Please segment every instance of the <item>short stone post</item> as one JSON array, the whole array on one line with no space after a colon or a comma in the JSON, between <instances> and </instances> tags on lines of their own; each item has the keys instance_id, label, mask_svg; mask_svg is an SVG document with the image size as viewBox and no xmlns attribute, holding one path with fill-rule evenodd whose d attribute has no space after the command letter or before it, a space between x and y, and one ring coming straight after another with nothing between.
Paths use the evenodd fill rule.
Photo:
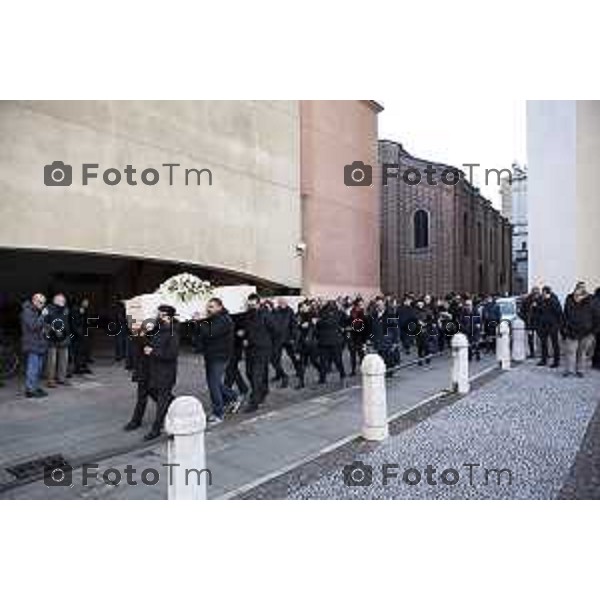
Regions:
<instances>
[{"instance_id":1,"label":"short stone post","mask_svg":"<svg viewBox=\"0 0 600 600\"><path fill-rule=\"evenodd\" d=\"M369 441L381 441L387 438L389 431L387 419L387 408L385 378L386 368L383 360L377 353L371 353L366 355L361 364L362 380L362 413L363 419L362 434L363 438Z\"/></svg>"},{"instance_id":2,"label":"short stone post","mask_svg":"<svg viewBox=\"0 0 600 600\"><path fill-rule=\"evenodd\" d=\"M201 402L193 396L180 396L175 399L169 408L165 422L165 428L170 437L168 443L168 479L168 500L207 500L207 479L211 475L206 469L204 434L206 427L206 416Z\"/></svg>"},{"instance_id":3,"label":"short stone post","mask_svg":"<svg viewBox=\"0 0 600 600\"><path fill-rule=\"evenodd\" d=\"M452 351L451 372L451 382L452 390L462 394L466 394L470 391L469 372L469 342L467 336L462 333L457 333L452 337L451 344Z\"/></svg>"},{"instance_id":4,"label":"short stone post","mask_svg":"<svg viewBox=\"0 0 600 600\"><path fill-rule=\"evenodd\" d=\"M512 323L512 359L516 362L521 362L525 360L526 356L527 332L526 334L525 324L523 320L517 317Z\"/></svg>"},{"instance_id":5,"label":"short stone post","mask_svg":"<svg viewBox=\"0 0 600 600\"><path fill-rule=\"evenodd\" d=\"M511 365L510 346L510 327L507 321L502 320L497 329L496 352L496 356L497 360L500 364L500 368L503 370L509 370Z\"/></svg>"}]
</instances>

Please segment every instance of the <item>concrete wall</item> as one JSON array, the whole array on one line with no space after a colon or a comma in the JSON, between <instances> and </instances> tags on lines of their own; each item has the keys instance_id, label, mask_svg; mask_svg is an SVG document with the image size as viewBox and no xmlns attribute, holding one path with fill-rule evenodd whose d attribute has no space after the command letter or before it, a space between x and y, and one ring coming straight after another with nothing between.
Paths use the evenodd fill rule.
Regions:
<instances>
[{"instance_id":1,"label":"concrete wall","mask_svg":"<svg viewBox=\"0 0 600 600\"><path fill-rule=\"evenodd\" d=\"M301 101L301 154L302 158L301 185L303 208L304 235L307 248L304 258L304 293L326 296L360 293L369 296L380 291L379 226L380 204L379 196L380 174L377 155L377 115L382 107L370 101ZM373 182L371 186L348 187L344 183L344 166L358 160L373 166Z\"/></svg>"},{"instance_id":2,"label":"concrete wall","mask_svg":"<svg viewBox=\"0 0 600 600\"><path fill-rule=\"evenodd\" d=\"M600 287L600 184L599 180L600 172L600 101L577 101L577 178L576 182L577 196L577 234L576 238L578 262L577 278L586 281L591 290Z\"/></svg>"},{"instance_id":3,"label":"concrete wall","mask_svg":"<svg viewBox=\"0 0 600 600\"><path fill-rule=\"evenodd\" d=\"M585 280L590 288L600 285L600 254L597 249L600 232L600 199L598 195L597 173L600 162L600 101L529 101L527 108L527 125L529 232L529 285L550 284L562 298L570 291L578 280Z\"/></svg>"},{"instance_id":4,"label":"concrete wall","mask_svg":"<svg viewBox=\"0 0 600 600\"><path fill-rule=\"evenodd\" d=\"M301 286L301 260L294 249L301 238L299 102L205 101L80 101L28 102L0 101L0 247L67 250L178 261L222 269L291 287ZM135 166L138 180L142 169L155 166L161 173L161 181L154 186L120 184L112 187L97 179L85 187L81 185L81 163L99 163L101 168ZM186 186L180 180L170 187L162 163L180 163L182 168L210 168L214 185ZM57 159L73 165L74 181L70 187L46 187L43 182L43 167Z\"/></svg>"}]
</instances>

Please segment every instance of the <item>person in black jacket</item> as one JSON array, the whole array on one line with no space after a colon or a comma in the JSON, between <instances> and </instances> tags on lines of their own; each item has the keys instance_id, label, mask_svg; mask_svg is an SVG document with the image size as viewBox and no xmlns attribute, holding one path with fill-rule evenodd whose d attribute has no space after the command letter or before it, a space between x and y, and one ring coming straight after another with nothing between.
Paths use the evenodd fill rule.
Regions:
<instances>
[{"instance_id":1,"label":"person in black jacket","mask_svg":"<svg viewBox=\"0 0 600 600\"><path fill-rule=\"evenodd\" d=\"M67 374L69 358L69 348L71 337L70 318L65 295L61 293L54 295L52 304L48 305L45 319L46 327L46 335L49 343L48 348L46 367L47 386L51 388L57 385L67 385Z\"/></svg>"},{"instance_id":2,"label":"person in black jacket","mask_svg":"<svg viewBox=\"0 0 600 600\"><path fill-rule=\"evenodd\" d=\"M394 366L392 351L394 344L393 333L397 331L398 327L398 319L395 312L391 311L387 306L385 300L382 296L378 296L375 300L375 304L369 316L370 339L376 352L382 357L388 369ZM391 374L390 370L387 374Z\"/></svg>"},{"instance_id":3,"label":"person in black jacket","mask_svg":"<svg viewBox=\"0 0 600 600\"><path fill-rule=\"evenodd\" d=\"M400 335L400 340L406 354L410 354L412 344L414 335L413 331L416 325L417 319L415 309L413 305L413 301L407 294L403 300L402 304L398 307L396 315L398 319L398 324Z\"/></svg>"},{"instance_id":4,"label":"person in black jacket","mask_svg":"<svg viewBox=\"0 0 600 600\"><path fill-rule=\"evenodd\" d=\"M354 301L350 311L348 320L349 322L348 335L351 370L351 376L356 375L357 363L359 367L365 356L365 349L369 336L369 320L366 314L364 302L362 298L358 298Z\"/></svg>"},{"instance_id":5,"label":"person in black jacket","mask_svg":"<svg viewBox=\"0 0 600 600\"><path fill-rule=\"evenodd\" d=\"M332 362L334 363L340 375L340 380L343 382L346 376L342 358L342 351L344 340L342 332L342 315L333 301L329 301L322 309L316 327L316 334L319 352L320 362L320 372L319 383L324 385L328 372L330 371Z\"/></svg>"},{"instance_id":6,"label":"person in black jacket","mask_svg":"<svg viewBox=\"0 0 600 600\"><path fill-rule=\"evenodd\" d=\"M72 338L71 343L72 347L74 374L93 374L88 365L90 361L90 336L91 330L95 327L94 322L94 318L89 316L89 302L87 298L83 298L77 307L76 305L71 312L71 328Z\"/></svg>"},{"instance_id":7,"label":"person in black jacket","mask_svg":"<svg viewBox=\"0 0 600 600\"><path fill-rule=\"evenodd\" d=\"M246 351L246 369L251 388L250 400L244 409L245 413L255 412L263 403L269 391L268 373L269 361L272 355L274 330L270 310L260 306L260 297L256 294L251 294L247 300L247 312L245 313L243 326L244 344Z\"/></svg>"},{"instance_id":8,"label":"person in black jacket","mask_svg":"<svg viewBox=\"0 0 600 600\"><path fill-rule=\"evenodd\" d=\"M273 351L271 359L271 363L276 372L273 381L280 381L280 387L284 388L288 387L289 379L281 363L284 350L290 359L293 365L297 378L301 384L303 381L302 371L300 362L296 355L294 344L297 325L295 316L293 311L289 306L285 298L279 298L276 305L271 314L271 318L273 325L274 334L273 343Z\"/></svg>"},{"instance_id":9,"label":"person in black jacket","mask_svg":"<svg viewBox=\"0 0 600 600\"><path fill-rule=\"evenodd\" d=\"M476 307L474 307L472 299L468 298L464 302L459 322L460 330L467 338L469 343L468 356L470 361L474 357L478 362L481 357L480 345L482 324L481 323L481 317Z\"/></svg>"},{"instance_id":10,"label":"person in black jacket","mask_svg":"<svg viewBox=\"0 0 600 600\"><path fill-rule=\"evenodd\" d=\"M124 427L128 431L140 428L145 411L148 396L152 397L157 403L155 420L150 430L143 438L148 441L160 436L164 420L170 404L174 397L172 392L177 376L177 363L179 348L179 338L177 328L177 323L174 319L175 309L171 306L161 304L158 308L158 314L156 325L152 331L146 332L140 344L141 348L140 359L143 364L135 369L138 377L138 398L131 421Z\"/></svg>"},{"instance_id":11,"label":"person in black jacket","mask_svg":"<svg viewBox=\"0 0 600 600\"><path fill-rule=\"evenodd\" d=\"M524 321L527 333L527 339L529 351L529 355L528 358L535 358L535 334L538 327L538 322L541 299L540 291L538 287L533 287L530 293L524 298L520 308L520 318Z\"/></svg>"},{"instance_id":12,"label":"person in black jacket","mask_svg":"<svg viewBox=\"0 0 600 600\"><path fill-rule=\"evenodd\" d=\"M225 413L225 404L229 405L231 412L237 412L239 405L237 398L237 394L223 383L223 378L226 367L233 356L235 330L233 321L219 298L211 298L207 304L207 318L200 321L198 331L200 339L200 344L203 352L206 372L206 379L212 403L212 414L208 419L208 423L215 425L223 421Z\"/></svg>"},{"instance_id":13,"label":"person in black jacket","mask_svg":"<svg viewBox=\"0 0 600 600\"><path fill-rule=\"evenodd\" d=\"M302 378L299 383L299 387L304 387L306 369L310 363L318 373L320 373L320 368L318 346L316 335L316 325L318 321L318 317L315 309L307 299L299 306L298 317L298 340L300 360L302 369Z\"/></svg>"},{"instance_id":14,"label":"person in black jacket","mask_svg":"<svg viewBox=\"0 0 600 600\"><path fill-rule=\"evenodd\" d=\"M563 376L575 375L583 378L585 356L592 342L596 324L595 306L592 297L587 291L584 282L579 282L572 293L566 297L564 308L564 321L562 333L565 341L566 359L567 365Z\"/></svg>"},{"instance_id":15,"label":"person in black jacket","mask_svg":"<svg viewBox=\"0 0 600 600\"><path fill-rule=\"evenodd\" d=\"M431 306L426 305L422 299L417 301L415 306L416 322L416 340L418 363L419 367L423 365L424 358L427 365L431 362L431 355L437 342L437 328L435 322L435 317Z\"/></svg>"},{"instance_id":16,"label":"person in black jacket","mask_svg":"<svg viewBox=\"0 0 600 600\"><path fill-rule=\"evenodd\" d=\"M548 358L548 340L550 340L552 345L553 357L552 368L557 368L560 362L559 333L563 318L561 305L557 297L549 286L543 286L542 292L536 314L536 323L538 336L540 340L541 350L541 358L537 366L546 366Z\"/></svg>"},{"instance_id":17,"label":"person in black jacket","mask_svg":"<svg viewBox=\"0 0 600 600\"><path fill-rule=\"evenodd\" d=\"M249 387L242 374L239 367L240 363L243 359L244 350L243 341L244 336L243 325L244 314L233 314L232 317L234 325L234 343L233 354L226 367L224 380L225 386L231 388L235 384L241 396L244 397L249 393Z\"/></svg>"}]
</instances>

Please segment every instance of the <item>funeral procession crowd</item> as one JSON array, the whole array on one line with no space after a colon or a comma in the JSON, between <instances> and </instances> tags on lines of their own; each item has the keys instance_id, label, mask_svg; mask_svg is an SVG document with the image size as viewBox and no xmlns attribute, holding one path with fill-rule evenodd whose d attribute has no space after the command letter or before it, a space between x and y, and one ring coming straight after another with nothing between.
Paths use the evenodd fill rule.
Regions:
<instances>
[{"instance_id":1,"label":"funeral procession crowd","mask_svg":"<svg viewBox=\"0 0 600 600\"><path fill-rule=\"evenodd\" d=\"M159 437L176 381L180 334L186 329L195 351L203 354L212 410L208 420L210 426L220 424L229 413L258 411L269 393L270 367L280 387L289 387L290 378L282 361L285 354L293 366L297 388L304 388L307 372L312 368L323 385L334 366L342 382L346 376L344 352L349 354L350 376L354 375L367 351L378 352L385 361L388 376L392 376L403 354L416 353L416 364L421 365L449 347L452 335L461 330L469 339L469 359L480 360L481 353L494 351L496 331L502 316L496 296L479 297L455 293L436 299L430 295L418 296L408 293L402 298L379 296L372 299L340 297L334 300L302 299L295 312L285 298L262 299L255 293L247 297L247 312L231 315L218 297L207 301L206 314L186 323L178 323L175 307L160 305L157 318L137 324L127 317L124 303L115 302L115 360L123 360L137 387L137 402L125 430L135 430L141 426L148 398L157 403L156 417L145 439ZM42 398L48 395L40 383L44 376L47 389L69 384L69 376L92 373L88 330L93 319L87 298L69 306L63 293L56 294L48 304L43 294L37 293L23 304L21 315L21 339L25 371L25 392L27 397ZM592 295L580 281L562 304L549 287L535 288L518 302L518 314L526 324L530 357L534 357L538 344L541 351L539 366L559 367L563 351L566 365L565 376L583 376L586 357L592 355L592 367L600 368L600 288Z\"/></svg>"}]
</instances>

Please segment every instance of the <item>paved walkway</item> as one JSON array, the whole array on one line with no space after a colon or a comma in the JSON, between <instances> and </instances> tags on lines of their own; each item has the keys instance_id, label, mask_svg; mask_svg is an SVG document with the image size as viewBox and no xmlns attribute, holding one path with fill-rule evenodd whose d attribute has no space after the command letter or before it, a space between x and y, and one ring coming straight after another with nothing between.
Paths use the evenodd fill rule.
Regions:
<instances>
[{"instance_id":1,"label":"paved walkway","mask_svg":"<svg viewBox=\"0 0 600 600\"><path fill-rule=\"evenodd\" d=\"M213 474L208 497L217 498L238 493L337 446L346 443L358 433L360 428L360 388L354 384L342 389L336 384L328 384L327 388L312 386L305 394L313 394L312 398L286 391L296 399L289 403L270 397L268 411L251 418L237 420L207 433L206 442L208 466ZM74 486L47 488L41 480L5 492L1 498L166 498L165 441L118 453L99 461L99 472L111 467L123 468L130 463L140 474L143 469L156 468L161 472L161 480L157 486L131 485L109 486L99 479L87 487L82 487L80 471L74 473ZM433 361L430 366L402 368L388 383L388 409L390 414L406 412L449 385L449 360L444 357ZM104 443L114 435L114 443L123 443L123 437L133 435L118 431L131 407L130 401L124 402L122 389L118 400L108 400L100 424ZM75 417L79 424L70 433L64 446L60 442L61 433L48 433L44 449L65 447L65 457L74 464L69 449L79 457L85 456L76 438L85 433L85 440L93 439L94 426L98 427L90 414L89 418ZM74 398L66 402L75 411L85 411L89 398ZM490 357L473 364L473 372L480 372L493 366L494 362ZM50 409L44 404L37 409L46 420L52 417ZM0 406L0 420L6 407ZM53 425L60 427L60 415ZM116 431L107 432L109 424ZM122 403L128 406L124 413Z\"/></svg>"},{"instance_id":2,"label":"paved walkway","mask_svg":"<svg viewBox=\"0 0 600 600\"><path fill-rule=\"evenodd\" d=\"M46 399L29 399L24 396L21 382L15 378L7 381L5 387L0 388L0 490L4 485L13 483L15 479L5 468L53 454L61 454L73 465L91 458L120 454L149 446L141 440L154 416L154 402L149 402L145 428L136 432L123 432L123 426L130 418L135 401L135 387L131 382L130 373L107 357L99 357L93 365L94 375L73 377L71 386L52 389ZM180 357L176 395L191 394L200 398L206 410L210 410L202 356L184 352ZM300 391L290 389L282 390L272 384L268 400L269 408L276 409L296 403L301 403L309 398L338 389L337 378L330 378L330 382L324 386L317 385L315 372L311 369L307 375L307 388ZM241 415L231 420L234 425L242 420ZM348 385L356 384L359 379L353 378L348 381ZM293 372L289 364L288 372ZM294 384L294 377L289 383Z\"/></svg>"},{"instance_id":3,"label":"paved walkway","mask_svg":"<svg viewBox=\"0 0 600 600\"><path fill-rule=\"evenodd\" d=\"M592 419L600 399L600 371L591 372L583 379L561 377L560 373L528 363L486 383L467 396L411 427L399 427L399 432L377 446L356 442L251 491L246 498L339 499L549 499L560 497L598 497L598 469L591 463L600 453L594 434L598 432L600 415ZM436 471L427 474L428 464Z\"/></svg>"}]
</instances>

